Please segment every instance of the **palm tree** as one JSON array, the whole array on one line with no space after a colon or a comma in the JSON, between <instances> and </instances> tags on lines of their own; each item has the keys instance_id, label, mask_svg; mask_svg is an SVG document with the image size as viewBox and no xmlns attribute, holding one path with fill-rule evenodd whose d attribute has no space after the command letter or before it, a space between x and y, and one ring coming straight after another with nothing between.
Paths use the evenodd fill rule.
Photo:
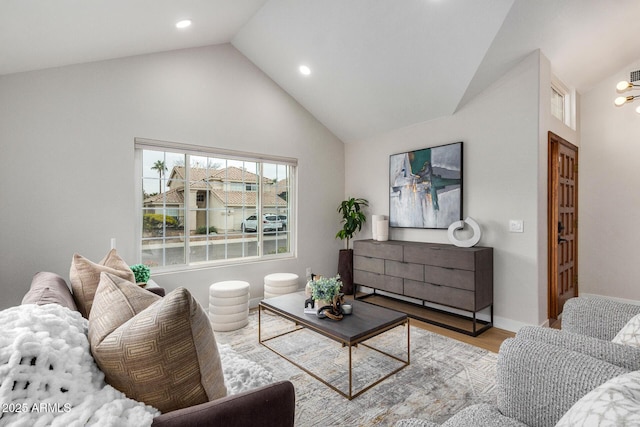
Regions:
<instances>
[{"instance_id":1,"label":"palm tree","mask_svg":"<svg viewBox=\"0 0 640 427\"><path fill-rule=\"evenodd\" d=\"M166 166L165 161L161 160L157 160L151 168L151 170L157 170L159 174L160 179L159 184L159 190L158 194L162 193L162 179L166 171L168 170Z\"/></svg>"}]
</instances>

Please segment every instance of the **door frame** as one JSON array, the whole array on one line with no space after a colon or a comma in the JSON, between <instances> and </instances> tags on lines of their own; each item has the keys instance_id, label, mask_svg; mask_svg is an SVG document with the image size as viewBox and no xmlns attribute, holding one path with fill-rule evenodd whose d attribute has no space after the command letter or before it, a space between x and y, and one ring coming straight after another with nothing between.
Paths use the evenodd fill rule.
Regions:
<instances>
[{"instance_id":1,"label":"door frame","mask_svg":"<svg viewBox=\"0 0 640 427\"><path fill-rule=\"evenodd\" d=\"M578 266L578 179L578 156L579 152L578 147L550 131L548 133L548 193L547 197L548 209L547 223L548 233L548 320L557 320L560 314L558 299L558 227L559 215L558 202L559 174L557 174L559 146L563 145L575 152L575 172L576 176L575 181L575 212L574 237L575 253L574 266L577 278ZM579 291L577 279L574 288L576 297Z\"/></svg>"}]
</instances>

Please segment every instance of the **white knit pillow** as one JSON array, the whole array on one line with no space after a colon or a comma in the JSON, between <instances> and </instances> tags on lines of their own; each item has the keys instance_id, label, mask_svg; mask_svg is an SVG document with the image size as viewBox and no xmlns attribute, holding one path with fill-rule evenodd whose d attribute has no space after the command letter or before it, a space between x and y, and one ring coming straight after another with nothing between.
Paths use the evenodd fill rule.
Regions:
<instances>
[{"instance_id":1,"label":"white knit pillow","mask_svg":"<svg viewBox=\"0 0 640 427\"><path fill-rule=\"evenodd\" d=\"M613 339L612 342L625 345L640 347L640 313L629 320L629 321L618 333Z\"/></svg>"},{"instance_id":2,"label":"white knit pillow","mask_svg":"<svg viewBox=\"0 0 640 427\"><path fill-rule=\"evenodd\" d=\"M640 387L640 371L634 371L614 378L594 389L575 403L556 425L556 427L595 426L602 427L635 426L640 425Z\"/></svg>"}]
</instances>

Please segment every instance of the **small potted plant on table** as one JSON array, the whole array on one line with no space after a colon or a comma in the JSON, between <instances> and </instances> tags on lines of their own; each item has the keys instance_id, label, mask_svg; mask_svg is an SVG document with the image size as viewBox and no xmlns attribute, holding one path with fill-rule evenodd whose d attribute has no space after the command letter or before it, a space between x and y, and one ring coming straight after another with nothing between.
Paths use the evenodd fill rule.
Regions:
<instances>
[{"instance_id":1,"label":"small potted plant on table","mask_svg":"<svg viewBox=\"0 0 640 427\"><path fill-rule=\"evenodd\" d=\"M311 292L311 296L315 302L318 317L328 317L334 320L338 320L342 319L341 305L343 296L340 292L342 284L340 274L333 277L324 277L320 276L312 280L308 283Z\"/></svg>"},{"instance_id":2,"label":"small potted plant on table","mask_svg":"<svg viewBox=\"0 0 640 427\"><path fill-rule=\"evenodd\" d=\"M134 274L135 280L138 285L144 287L147 283L150 278L150 268L143 264L137 264L129 266Z\"/></svg>"}]
</instances>

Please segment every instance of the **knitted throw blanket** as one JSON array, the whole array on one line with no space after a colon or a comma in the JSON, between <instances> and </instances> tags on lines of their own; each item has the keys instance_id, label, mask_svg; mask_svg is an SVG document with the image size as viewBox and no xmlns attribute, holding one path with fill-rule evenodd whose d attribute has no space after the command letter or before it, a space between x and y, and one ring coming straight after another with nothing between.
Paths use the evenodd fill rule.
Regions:
<instances>
[{"instance_id":1,"label":"knitted throw blanket","mask_svg":"<svg viewBox=\"0 0 640 427\"><path fill-rule=\"evenodd\" d=\"M88 322L78 313L56 304L40 305L26 304L0 311L0 426L109 426L150 426L153 420L159 413L156 409L128 398L124 394L105 383L104 374L100 371L90 353L87 335Z\"/></svg>"}]
</instances>

